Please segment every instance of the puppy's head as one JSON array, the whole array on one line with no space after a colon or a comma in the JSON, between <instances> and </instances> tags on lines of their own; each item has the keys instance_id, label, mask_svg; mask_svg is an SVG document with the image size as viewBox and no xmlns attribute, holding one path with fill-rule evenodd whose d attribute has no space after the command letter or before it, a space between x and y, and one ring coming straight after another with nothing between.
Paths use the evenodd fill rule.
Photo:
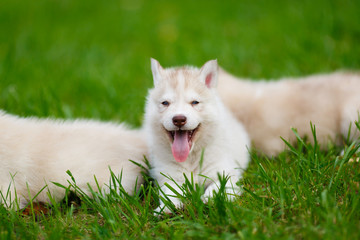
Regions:
<instances>
[{"instance_id":1,"label":"puppy's head","mask_svg":"<svg viewBox=\"0 0 360 240\"><path fill-rule=\"evenodd\" d=\"M178 162L184 162L193 148L195 143L201 136L203 131L207 131L206 127L216 116L216 111L217 107L214 97L217 80L218 65L216 60L211 60L204 64L202 68L186 67L164 69L155 59L151 59L151 65L154 83L154 88L149 92L147 111L146 110L147 118L151 120L152 127L159 129L162 135L166 135L166 139L170 144L174 159Z\"/></svg>"}]
</instances>

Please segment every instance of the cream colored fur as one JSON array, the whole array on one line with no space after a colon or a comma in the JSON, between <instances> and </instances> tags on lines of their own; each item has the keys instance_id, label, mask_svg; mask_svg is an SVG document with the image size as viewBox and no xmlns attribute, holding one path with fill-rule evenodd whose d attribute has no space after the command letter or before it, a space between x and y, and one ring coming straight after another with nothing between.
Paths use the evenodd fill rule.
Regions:
<instances>
[{"instance_id":1,"label":"cream colored fur","mask_svg":"<svg viewBox=\"0 0 360 240\"><path fill-rule=\"evenodd\" d=\"M51 182L56 182L68 187L67 180L71 180L66 171L70 170L74 177L77 185L88 194L87 182L94 190L98 190L94 180L94 174L102 188L106 191L108 190L110 175L109 166L117 177L122 173L122 185L128 193L133 193L134 187L142 182L141 169L129 161L130 159L142 164L143 156L148 152L142 132L129 129L123 125L82 120L70 121L65 121L31 118L20 118L0 111L0 189L5 196L10 185L11 201L15 198L14 189L16 189L17 196L20 201L20 207L24 207L29 198L29 194L33 197L47 184L47 188L39 194L36 201L48 202L47 192L49 191L56 201L61 200L66 192L61 188L56 186ZM10 198L6 198L6 204L9 204ZM28 183L29 192L27 188Z\"/></svg>"},{"instance_id":2,"label":"cream colored fur","mask_svg":"<svg viewBox=\"0 0 360 240\"><path fill-rule=\"evenodd\" d=\"M224 106L219 97L216 90L217 78L217 61L209 61L200 69L192 67L174 68L163 69L156 60L152 60L152 68L154 79L154 88L150 90L147 99L144 127L146 131L150 154L151 175L156 179L162 190L177 207L181 207L182 203L177 197L170 197L175 194L163 184L167 183L180 193L182 192L175 183L162 175L168 176L181 186L184 182L184 174L190 179L193 173L196 182L205 183L204 201L211 197L214 190L217 191L220 184L218 180L218 173L231 176L226 187L229 195L239 194L239 189L235 184L241 176L242 170L246 168L249 162L248 149L250 145L248 137L243 127ZM172 152L173 141L169 135L168 131L174 131L179 129L172 121L173 117L178 115L184 115L187 119L186 124L180 129L187 130L191 130L199 126L197 132L193 138L191 150L185 162L176 161ZM164 212L169 213L169 209L164 207L164 203L160 202L160 207L154 211L158 212L164 208ZM200 164L201 154L204 149L204 157L202 165ZM200 174L208 177L212 180L202 178ZM192 103L198 100L198 104Z\"/></svg>"},{"instance_id":3,"label":"cream colored fur","mask_svg":"<svg viewBox=\"0 0 360 240\"><path fill-rule=\"evenodd\" d=\"M358 120L358 115L360 108L360 74L340 72L328 74L315 75L302 78L286 78L275 81L253 81L237 78L222 70L219 71L219 93L225 104L245 126L249 134L255 148L268 155L275 155L284 150L285 146L280 136L287 140L294 142L295 138L291 128L296 128L302 137L307 136L312 140L311 134L310 121L314 124L316 128L317 138L322 146L326 146L328 140L339 142L342 136L347 136L350 124L352 122L351 134L351 138L354 139L360 135L355 129L354 121Z\"/></svg>"}]
</instances>

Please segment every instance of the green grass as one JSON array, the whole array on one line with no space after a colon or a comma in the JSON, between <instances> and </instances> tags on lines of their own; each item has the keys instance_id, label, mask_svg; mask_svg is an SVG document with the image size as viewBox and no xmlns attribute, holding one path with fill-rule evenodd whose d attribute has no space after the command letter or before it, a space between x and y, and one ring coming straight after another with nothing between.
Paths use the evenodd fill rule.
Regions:
<instances>
[{"instance_id":1,"label":"green grass","mask_svg":"<svg viewBox=\"0 0 360 240\"><path fill-rule=\"evenodd\" d=\"M0 108L16 115L67 118L92 118L115 121L124 121L136 127L141 125L146 91L152 84L149 57L157 58L164 66L190 64L199 66L209 59L217 58L221 66L239 76L255 78L276 78L289 75L296 76L342 69L360 69L360 14L360 1L308 1L267 1L263 0L257 1L146 1L142 0L100 1L41 0L35 1L3 0L0 5ZM94 200L82 195L80 205L69 200L52 206L50 215L38 218L22 215L18 212L0 207L0 239L18 238L35 239L59 239L80 238L85 239L122 238L143 239L149 238L166 239L350 239L360 239L360 210L359 201L360 164L348 160L353 157L353 147L346 147L344 157L340 156L341 148L330 146L324 151L299 139L298 144L274 159L269 159L252 153L252 163L241 181L245 191L233 204L225 201L221 193L205 206L200 199L202 187L191 184L191 178L183 189L186 196L184 209L162 219L155 218L152 212L158 202L157 189L148 181L135 196L113 192L107 197L94 193Z\"/></svg>"}]
</instances>

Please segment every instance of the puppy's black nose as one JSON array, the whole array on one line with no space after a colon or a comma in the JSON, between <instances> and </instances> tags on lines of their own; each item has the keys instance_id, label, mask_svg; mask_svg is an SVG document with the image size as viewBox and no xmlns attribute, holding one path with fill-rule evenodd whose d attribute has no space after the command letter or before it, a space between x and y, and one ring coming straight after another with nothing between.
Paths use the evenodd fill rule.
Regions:
<instances>
[{"instance_id":1,"label":"puppy's black nose","mask_svg":"<svg viewBox=\"0 0 360 240\"><path fill-rule=\"evenodd\" d=\"M173 117L172 120L174 125L180 128L181 127L185 125L187 120L187 118L183 115L177 115Z\"/></svg>"}]
</instances>

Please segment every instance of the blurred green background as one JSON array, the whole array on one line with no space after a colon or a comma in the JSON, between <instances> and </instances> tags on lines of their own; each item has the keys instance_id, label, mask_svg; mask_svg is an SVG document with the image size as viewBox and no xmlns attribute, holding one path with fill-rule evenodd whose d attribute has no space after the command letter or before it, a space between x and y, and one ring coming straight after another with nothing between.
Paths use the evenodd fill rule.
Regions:
<instances>
[{"instance_id":1,"label":"blurred green background","mask_svg":"<svg viewBox=\"0 0 360 240\"><path fill-rule=\"evenodd\" d=\"M141 124L145 98L148 88L152 86L149 57L153 57L159 60L163 66L170 66L186 64L200 66L207 60L217 58L221 66L236 75L254 78L276 78L284 76L297 76L343 69L360 69L360 1L351 0L258 1L245 0L233 1L196 1L184 0L180 1L110 0L106 1L92 0L39 0L33 1L1 0L0 8L0 108L14 114L71 118L77 117L119 121L125 121L136 127Z\"/></svg>"}]
</instances>

